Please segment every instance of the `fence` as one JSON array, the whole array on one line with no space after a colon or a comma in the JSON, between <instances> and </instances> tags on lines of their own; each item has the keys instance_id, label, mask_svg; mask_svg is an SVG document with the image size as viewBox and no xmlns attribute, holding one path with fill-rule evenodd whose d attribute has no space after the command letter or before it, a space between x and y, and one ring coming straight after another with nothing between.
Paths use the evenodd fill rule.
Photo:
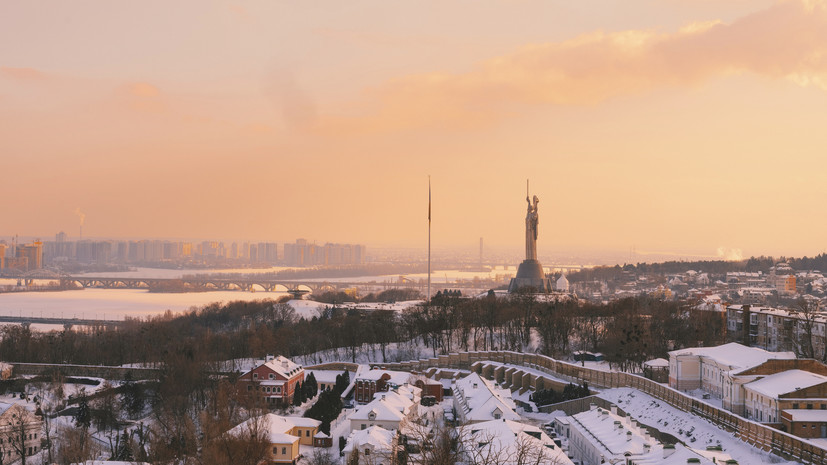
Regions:
<instances>
[{"instance_id":1,"label":"fence","mask_svg":"<svg viewBox=\"0 0 827 465\"><path fill-rule=\"evenodd\" d=\"M682 411L696 415L729 432L733 432L737 438L755 447L785 458L809 464L827 464L827 450L805 441L795 436L746 419L727 411L702 402L681 392L643 377L626 373L605 371L579 366L542 355L503 351L454 353L421 360L381 364L374 364L383 368L410 371L424 371L431 367L462 369L470 369L475 362L490 361L526 367L545 372L551 375L577 383L585 382L592 386L606 388L631 387L654 397Z\"/></svg>"}]
</instances>

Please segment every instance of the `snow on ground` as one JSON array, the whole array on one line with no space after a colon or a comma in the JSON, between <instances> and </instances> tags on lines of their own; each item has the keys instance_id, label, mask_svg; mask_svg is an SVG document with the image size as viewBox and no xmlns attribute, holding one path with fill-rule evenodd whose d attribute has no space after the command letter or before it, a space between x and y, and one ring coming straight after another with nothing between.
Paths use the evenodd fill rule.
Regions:
<instances>
[{"instance_id":1,"label":"snow on ground","mask_svg":"<svg viewBox=\"0 0 827 465\"><path fill-rule=\"evenodd\" d=\"M616 388L603 391L598 396L616 404L643 424L673 435L683 441L689 447L700 449L704 449L708 446L721 445L724 451L729 454L741 464L769 464L774 463L793 464L797 462L789 462L753 447L735 437L733 433L727 432L701 418L676 409L661 401L639 391L629 388Z\"/></svg>"},{"instance_id":2,"label":"snow on ground","mask_svg":"<svg viewBox=\"0 0 827 465\"><path fill-rule=\"evenodd\" d=\"M357 302L346 302L335 305L339 308L367 310L382 310L401 311L423 303L422 299L421 300L407 301L391 303L375 302L355 303ZM332 304L308 300L294 299L287 302L296 312L297 316L309 319L320 316L326 307L334 307Z\"/></svg>"},{"instance_id":3,"label":"snow on ground","mask_svg":"<svg viewBox=\"0 0 827 465\"><path fill-rule=\"evenodd\" d=\"M697 389L693 390L684 392L690 396L695 398L702 402L720 409L722 406L722 399L702 389Z\"/></svg>"}]
</instances>

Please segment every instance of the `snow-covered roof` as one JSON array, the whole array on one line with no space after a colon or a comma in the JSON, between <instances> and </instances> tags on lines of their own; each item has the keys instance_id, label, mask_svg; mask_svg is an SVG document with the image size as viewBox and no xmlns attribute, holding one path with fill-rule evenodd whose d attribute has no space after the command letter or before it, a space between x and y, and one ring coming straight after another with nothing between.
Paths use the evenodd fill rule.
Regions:
<instances>
[{"instance_id":1,"label":"snow-covered roof","mask_svg":"<svg viewBox=\"0 0 827 465\"><path fill-rule=\"evenodd\" d=\"M302 366L283 356L280 355L265 362L263 365L282 376L289 379L303 370Z\"/></svg>"},{"instance_id":2,"label":"snow-covered roof","mask_svg":"<svg viewBox=\"0 0 827 465\"><path fill-rule=\"evenodd\" d=\"M528 452L539 454L529 459L534 463L552 463L560 465L572 464L566 453L561 450L547 434L538 427L510 420L492 420L473 424L471 428L471 434L473 441L469 441L469 445L475 446L479 450L489 448L479 455L483 457L500 457L504 459L501 463L505 465L516 464L520 459L525 460L525 451L519 450L526 446L530 448ZM543 458L538 455L543 453Z\"/></svg>"},{"instance_id":3,"label":"snow-covered roof","mask_svg":"<svg viewBox=\"0 0 827 465\"><path fill-rule=\"evenodd\" d=\"M781 395L827 382L827 376L822 375L797 369L793 369L773 374L751 382L744 385L744 388L772 398L775 398Z\"/></svg>"},{"instance_id":4,"label":"snow-covered roof","mask_svg":"<svg viewBox=\"0 0 827 465\"><path fill-rule=\"evenodd\" d=\"M495 419L494 413L498 411L503 419L516 420L521 418L513 411L516 407L510 395L510 391L497 388L476 373L472 373L468 376L455 382L454 393L464 411L463 416L466 421L485 421Z\"/></svg>"},{"instance_id":5,"label":"snow-covered roof","mask_svg":"<svg viewBox=\"0 0 827 465\"><path fill-rule=\"evenodd\" d=\"M708 358L722 365L729 366L730 370L735 369L742 369L756 366L765 362L770 359L796 359L794 352L770 352L760 348L748 347L734 342L714 347L702 347L681 349L669 352L670 357L675 356L691 356L693 355Z\"/></svg>"},{"instance_id":6,"label":"snow-covered roof","mask_svg":"<svg viewBox=\"0 0 827 465\"><path fill-rule=\"evenodd\" d=\"M644 362L644 366L647 366L651 368L662 368L670 366L668 360L661 358L657 358Z\"/></svg>"},{"instance_id":7,"label":"snow-covered roof","mask_svg":"<svg viewBox=\"0 0 827 465\"><path fill-rule=\"evenodd\" d=\"M398 408L397 404L382 398L374 400L367 404L361 407L349 417L352 420L385 421L391 421L398 422L403 420L406 415ZM373 413L373 419L369 418Z\"/></svg>"},{"instance_id":8,"label":"snow-covered roof","mask_svg":"<svg viewBox=\"0 0 827 465\"><path fill-rule=\"evenodd\" d=\"M813 409L786 409L781 412L787 412L791 417L791 421L796 422L827 422L827 410Z\"/></svg>"},{"instance_id":9,"label":"snow-covered roof","mask_svg":"<svg viewBox=\"0 0 827 465\"><path fill-rule=\"evenodd\" d=\"M296 436L292 436L289 432L296 426L305 427L316 427L320 425L321 421L300 417L284 417L270 413L257 417L251 418L229 430L228 434L232 436L240 436L246 434L257 427L263 429L270 443L278 444L289 443L294 443L300 439Z\"/></svg>"},{"instance_id":10,"label":"snow-covered roof","mask_svg":"<svg viewBox=\"0 0 827 465\"><path fill-rule=\"evenodd\" d=\"M385 392L378 392L374 394L374 400L379 400L403 413L407 415L411 408L414 404L413 397L408 397L404 392L402 393L391 391Z\"/></svg>"},{"instance_id":11,"label":"snow-covered roof","mask_svg":"<svg viewBox=\"0 0 827 465\"><path fill-rule=\"evenodd\" d=\"M361 448L367 445L371 450L390 451L392 447L395 432L387 430L379 426L372 426L364 430L357 430L352 432L348 439L347 444L343 450L346 455L355 448Z\"/></svg>"},{"instance_id":12,"label":"snow-covered roof","mask_svg":"<svg viewBox=\"0 0 827 465\"><path fill-rule=\"evenodd\" d=\"M650 437L646 437L644 431L639 427L632 426L630 417L623 417L601 408L594 408L572 416L571 427L584 432L583 436L608 457L615 456L622 456L626 453L637 455L646 452L644 446L648 444L650 448L658 442Z\"/></svg>"},{"instance_id":13,"label":"snow-covered roof","mask_svg":"<svg viewBox=\"0 0 827 465\"><path fill-rule=\"evenodd\" d=\"M377 369L370 369L370 365L359 365L353 379L354 381L358 380L375 381L379 380L383 375L387 374L389 378L387 382L391 384L401 385L406 383L410 379L412 375L408 372Z\"/></svg>"},{"instance_id":14,"label":"snow-covered roof","mask_svg":"<svg viewBox=\"0 0 827 465\"><path fill-rule=\"evenodd\" d=\"M341 370L311 370L305 369L305 380L312 373L317 381L319 383L334 384L336 380L336 376L340 375L344 372Z\"/></svg>"}]
</instances>

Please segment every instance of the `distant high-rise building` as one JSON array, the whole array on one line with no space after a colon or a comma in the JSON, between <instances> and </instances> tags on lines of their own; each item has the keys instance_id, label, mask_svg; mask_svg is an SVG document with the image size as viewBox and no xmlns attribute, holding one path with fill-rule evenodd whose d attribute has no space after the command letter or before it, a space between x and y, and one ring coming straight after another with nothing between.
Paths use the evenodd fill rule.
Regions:
<instances>
[{"instance_id":1,"label":"distant high-rise building","mask_svg":"<svg viewBox=\"0 0 827 465\"><path fill-rule=\"evenodd\" d=\"M298 239L294 244L284 244L284 263L290 266L334 265L365 264L365 255L366 249L364 245L342 244L328 243L323 246L318 246L314 244L308 244L306 240L302 239Z\"/></svg>"},{"instance_id":2,"label":"distant high-rise building","mask_svg":"<svg viewBox=\"0 0 827 465\"><path fill-rule=\"evenodd\" d=\"M26 270L42 269L43 245L41 241L38 240L32 243L19 246L16 253L17 258L26 258L27 262Z\"/></svg>"}]
</instances>

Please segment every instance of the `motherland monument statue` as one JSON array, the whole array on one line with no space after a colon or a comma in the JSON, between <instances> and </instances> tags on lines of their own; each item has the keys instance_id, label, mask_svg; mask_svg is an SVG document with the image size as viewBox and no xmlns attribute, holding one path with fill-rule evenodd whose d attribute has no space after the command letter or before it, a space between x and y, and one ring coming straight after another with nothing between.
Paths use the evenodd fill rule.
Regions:
<instances>
[{"instance_id":1,"label":"motherland monument statue","mask_svg":"<svg viewBox=\"0 0 827 465\"><path fill-rule=\"evenodd\" d=\"M539 199L536 195L530 196L527 180L526 200L528 205L525 221L526 225L525 238L526 259L519 265L516 277L512 279L509 285L509 293L515 292L522 288L533 288L534 291L544 293L551 292L552 288L550 280L545 275L542 265L537 259L537 246L539 217L538 212L538 207Z\"/></svg>"}]
</instances>

